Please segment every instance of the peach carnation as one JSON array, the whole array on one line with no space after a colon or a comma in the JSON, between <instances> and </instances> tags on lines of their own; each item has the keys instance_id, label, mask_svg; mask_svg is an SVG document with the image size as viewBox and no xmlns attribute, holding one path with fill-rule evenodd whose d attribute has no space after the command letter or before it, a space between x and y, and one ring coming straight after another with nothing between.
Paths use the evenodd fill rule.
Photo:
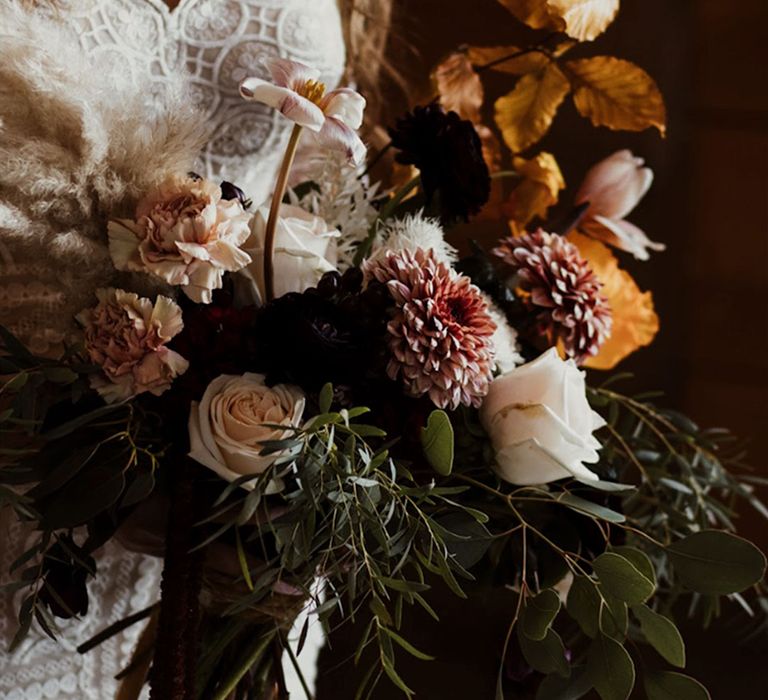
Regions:
<instances>
[{"instance_id":1,"label":"peach carnation","mask_svg":"<svg viewBox=\"0 0 768 700\"><path fill-rule=\"evenodd\" d=\"M188 362L177 353L164 346L183 329L181 310L172 299L159 295L154 304L149 300L119 289L98 289L96 293L99 303L93 308L84 310L76 317L84 329L85 349L91 361L101 369L101 373L92 376L91 384L108 403L117 402L148 391L158 396L169 388L173 379L187 370Z\"/></svg>"},{"instance_id":2,"label":"peach carnation","mask_svg":"<svg viewBox=\"0 0 768 700\"><path fill-rule=\"evenodd\" d=\"M210 303L213 289L221 288L224 272L233 272L241 269L251 262L251 257L240 248L249 235L249 217L237 199L223 200L220 187L202 178L175 175L169 177L138 202L134 219L111 220L108 227L110 253L116 269L151 273L172 285L180 286L189 298L199 303Z\"/></svg>"}]
</instances>

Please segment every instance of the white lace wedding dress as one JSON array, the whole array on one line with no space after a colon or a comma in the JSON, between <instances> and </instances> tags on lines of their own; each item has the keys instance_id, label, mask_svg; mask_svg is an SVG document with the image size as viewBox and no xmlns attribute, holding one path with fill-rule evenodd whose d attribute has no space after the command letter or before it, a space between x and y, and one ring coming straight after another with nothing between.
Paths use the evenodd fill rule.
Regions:
<instances>
[{"instance_id":1,"label":"white lace wedding dress","mask_svg":"<svg viewBox=\"0 0 768 700\"><path fill-rule=\"evenodd\" d=\"M248 75L265 75L264 56L288 57L319 67L328 86L338 83L344 67L344 46L336 0L183 0L172 10L161 0L67 0L58 4L62 32L66 32L93 56L94 68L117 64L124 71L150 72L158 89L178 77L178 68L184 69L190 97L201 109L212 134L200 157L198 173L235 182L259 203L268 193L291 126L277 112L240 100L237 83ZM127 551L116 543L110 543L98 554L98 577L89 583L90 609L84 619L63 621L58 644L35 629L13 655L5 652L15 632L18 599L0 590L0 700L35 700L49 698L108 700L116 693L115 674L127 665L142 625L116 636L82 657L74 648L106 626L157 600L162 561ZM57 338L55 327L62 308L52 301L46 279L36 278L35 251L22 248L23 254L14 259L14 247L4 246L0 237L0 262L5 264L0 286L0 323L35 318L30 337L45 349L48 337ZM9 565L23 550L29 536L7 508L0 511L0 583L6 582ZM153 109L153 95L147 95L147 109Z\"/></svg>"}]
</instances>

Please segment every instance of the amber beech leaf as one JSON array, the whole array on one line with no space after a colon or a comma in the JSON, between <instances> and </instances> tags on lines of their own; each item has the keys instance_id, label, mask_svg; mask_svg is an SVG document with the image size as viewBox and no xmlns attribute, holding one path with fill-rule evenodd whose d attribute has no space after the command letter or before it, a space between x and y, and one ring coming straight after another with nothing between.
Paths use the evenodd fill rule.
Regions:
<instances>
[{"instance_id":1,"label":"amber beech leaf","mask_svg":"<svg viewBox=\"0 0 768 700\"><path fill-rule=\"evenodd\" d=\"M559 195L559 191L566 186L559 167L553 155L545 151L528 160L518 156L513 159L513 166L516 172L524 178L512 193L509 204L509 212L512 219L523 228L534 217L544 218L549 207L557 203Z\"/></svg>"},{"instance_id":2,"label":"amber beech leaf","mask_svg":"<svg viewBox=\"0 0 768 700\"><path fill-rule=\"evenodd\" d=\"M564 31L570 36L580 41L588 41L592 40L602 33L614 19L619 9L619 0L547 0L546 4L549 15L561 20L564 24Z\"/></svg>"},{"instance_id":3,"label":"amber beech leaf","mask_svg":"<svg viewBox=\"0 0 768 700\"><path fill-rule=\"evenodd\" d=\"M562 29L562 24L557 22L557 18L553 17L548 7L548 0L498 0L498 2L506 8L518 19L522 22L535 29Z\"/></svg>"},{"instance_id":4,"label":"amber beech leaf","mask_svg":"<svg viewBox=\"0 0 768 700\"><path fill-rule=\"evenodd\" d=\"M601 347L599 353L585 362L585 366L593 369L610 370L634 351L651 343L659 330L659 320L654 308L651 292L641 292L636 283L629 273L620 268L617 260L608 247L598 241L576 232L568 234L568 240L575 244L603 285L602 292L607 298L612 311L613 321L611 334Z\"/></svg>"},{"instance_id":5,"label":"amber beech leaf","mask_svg":"<svg viewBox=\"0 0 768 700\"><path fill-rule=\"evenodd\" d=\"M468 47L467 55L471 63L477 68L482 68L486 66L495 71L521 75L541 70L546 66L550 59L546 54L540 51L531 51L518 56L522 50L514 46L491 46L487 47ZM506 58L512 56L515 58Z\"/></svg>"},{"instance_id":6,"label":"amber beech leaf","mask_svg":"<svg viewBox=\"0 0 768 700\"><path fill-rule=\"evenodd\" d=\"M480 111L484 97L483 88L479 77L473 68L472 61L464 51L458 51L452 53L435 68L432 75L441 103L446 110L456 112L463 118L477 123L480 118Z\"/></svg>"},{"instance_id":7,"label":"amber beech leaf","mask_svg":"<svg viewBox=\"0 0 768 700\"><path fill-rule=\"evenodd\" d=\"M565 62L565 69L572 83L574 104L579 112L597 126L605 126L615 130L639 131L655 126L663 136L666 126L666 111L663 98L655 82L643 69L628 61L612 57L599 56Z\"/></svg>"},{"instance_id":8,"label":"amber beech leaf","mask_svg":"<svg viewBox=\"0 0 768 700\"><path fill-rule=\"evenodd\" d=\"M495 119L504 140L513 153L519 153L539 140L549 128L559 106L570 90L570 85L568 80L554 63L550 63L543 71L526 75L519 79L514 89L506 95L499 98L495 104Z\"/></svg>"}]
</instances>

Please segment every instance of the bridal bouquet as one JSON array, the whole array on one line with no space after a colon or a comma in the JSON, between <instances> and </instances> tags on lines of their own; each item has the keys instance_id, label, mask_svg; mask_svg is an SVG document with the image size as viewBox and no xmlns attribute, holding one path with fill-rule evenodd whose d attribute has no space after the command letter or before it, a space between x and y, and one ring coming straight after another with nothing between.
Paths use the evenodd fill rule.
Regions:
<instances>
[{"instance_id":1,"label":"bridal bouquet","mask_svg":"<svg viewBox=\"0 0 768 700\"><path fill-rule=\"evenodd\" d=\"M109 538L165 558L161 600L83 644L82 652L132 623L146 625L130 666L121 675L126 693L150 681L152 699L285 697L280 654L300 655L309 619L292 647L286 635L303 609L329 629L338 619L364 621L355 662L366 664L356 698L368 698L383 677L413 696L397 664L400 654L431 658L403 635L401 621L413 605L433 614L429 591L441 580L459 597L482 600L482 585L505 587L517 595L504 648L499 650L498 698L515 695L517 681L504 672L510 657L521 657L540 700L579 698L594 688L603 700L624 700L639 680L649 698L707 698L705 688L684 673L686 647L673 619L683 606L706 620L718 613L725 595L758 619L768 608L761 551L734 533L734 506L741 498L768 516L746 476L730 474L740 459L726 432L702 429L681 414L658 407L651 396L624 396L606 371L652 340L659 326L651 299L620 266L615 249L644 260L661 248L626 218L651 185L652 172L628 150L596 163L558 217L549 216L565 184L554 155L530 150L546 132L566 95L593 124L623 130L665 129L664 103L652 79L636 65L613 57L566 58L575 43L592 39L611 22L618 2L503 2L517 18L552 33L531 47L464 47L435 68L435 99L413 109L390 129L394 187L373 184L364 166L366 149L358 134L366 101L350 88L327 91L312 68L284 59L270 61L271 81L250 77L240 85L243 98L268 104L295 124L270 204L257 208L237 186L174 171L107 225L110 255L125 284L94 290L93 303L78 315L83 341L57 360L37 356L3 328L0 499L35 526L36 540L13 566L20 603L18 643L34 624L55 638L58 620L87 613L87 579L98 575L93 554ZM502 237L459 254L455 232L479 220L504 221ZM487 126L482 79L488 70L506 74L515 85L495 102L495 129Z\"/></svg>"}]
</instances>

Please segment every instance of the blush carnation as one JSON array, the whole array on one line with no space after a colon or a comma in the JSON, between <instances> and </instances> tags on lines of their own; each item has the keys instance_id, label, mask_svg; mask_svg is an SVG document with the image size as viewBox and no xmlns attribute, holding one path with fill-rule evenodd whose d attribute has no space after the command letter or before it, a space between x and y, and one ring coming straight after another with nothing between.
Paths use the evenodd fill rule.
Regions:
<instances>
[{"instance_id":1,"label":"blush carnation","mask_svg":"<svg viewBox=\"0 0 768 700\"><path fill-rule=\"evenodd\" d=\"M160 395L169 388L173 379L187 370L188 361L164 345L183 329L181 311L177 304L166 296L158 296L154 304L150 300L119 289L97 289L98 304L93 308L82 311L77 317L84 329L85 348L90 360L102 370L91 378L91 384L107 402L117 402L145 392Z\"/></svg>"},{"instance_id":2,"label":"blush carnation","mask_svg":"<svg viewBox=\"0 0 768 700\"><path fill-rule=\"evenodd\" d=\"M518 273L523 291L527 293L531 305L538 310L537 321L540 331L546 334L551 343L561 340L568 355L580 363L588 357L596 355L603 342L610 336L612 323L611 309L602 291L602 285L576 246L557 234L540 231L503 239L493 252Z\"/></svg>"},{"instance_id":3,"label":"blush carnation","mask_svg":"<svg viewBox=\"0 0 768 700\"><path fill-rule=\"evenodd\" d=\"M116 269L151 273L174 286L180 286L188 297L197 303L210 303L213 289L221 288L224 272L233 272L241 269L251 262L251 257L240 248L249 236L249 217L238 199L223 199L221 189L212 182L191 176L171 176L138 202L134 219L111 220L108 227L110 253Z\"/></svg>"},{"instance_id":4,"label":"blush carnation","mask_svg":"<svg viewBox=\"0 0 768 700\"><path fill-rule=\"evenodd\" d=\"M427 395L437 407L456 409L460 404L479 406L488 389L495 363L492 337L496 329L482 294L468 279L437 260L433 252L416 249L389 253L382 259L368 265L368 274L387 286L397 308L388 325L388 341L391 354L386 373L393 379L401 378L411 396Z\"/></svg>"}]
</instances>

